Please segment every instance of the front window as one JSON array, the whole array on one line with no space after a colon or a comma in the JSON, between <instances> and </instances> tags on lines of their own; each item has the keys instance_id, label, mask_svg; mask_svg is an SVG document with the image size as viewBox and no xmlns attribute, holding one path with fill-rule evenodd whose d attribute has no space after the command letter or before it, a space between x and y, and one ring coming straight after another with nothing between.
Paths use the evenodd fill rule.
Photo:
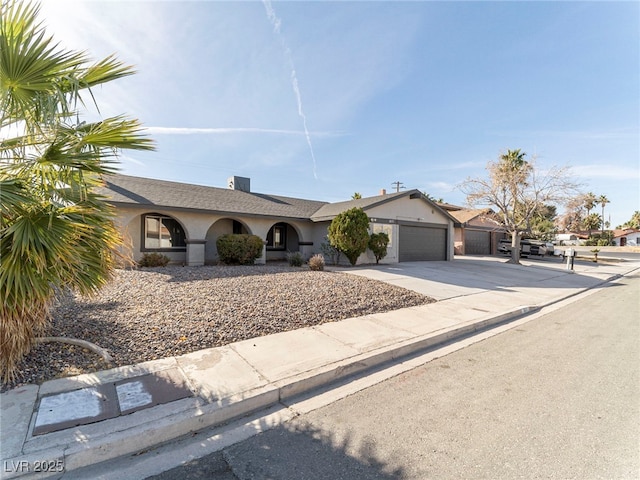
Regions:
<instances>
[{"instance_id":1,"label":"front window","mask_svg":"<svg viewBox=\"0 0 640 480\"><path fill-rule=\"evenodd\" d=\"M144 248L148 250L167 249L185 249L186 245L186 240L184 231L181 225L174 219L168 216L156 215L146 215L144 218Z\"/></svg>"},{"instance_id":2,"label":"front window","mask_svg":"<svg viewBox=\"0 0 640 480\"><path fill-rule=\"evenodd\" d=\"M275 224L269 231L267 237L267 248L271 250L284 250L286 247L286 224Z\"/></svg>"}]
</instances>

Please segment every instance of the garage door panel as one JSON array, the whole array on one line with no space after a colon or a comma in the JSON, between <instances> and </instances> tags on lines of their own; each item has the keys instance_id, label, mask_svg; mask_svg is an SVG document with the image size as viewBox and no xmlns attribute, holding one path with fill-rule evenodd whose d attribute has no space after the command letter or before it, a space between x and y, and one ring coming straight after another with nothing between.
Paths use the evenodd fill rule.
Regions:
<instances>
[{"instance_id":1,"label":"garage door panel","mask_svg":"<svg viewBox=\"0 0 640 480\"><path fill-rule=\"evenodd\" d=\"M474 230L465 230L465 254L472 255L490 255L491 251L491 234L490 232Z\"/></svg>"},{"instance_id":2,"label":"garage door panel","mask_svg":"<svg viewBox=\"0 0 640 480\"><path fill-rule=\"evenodd\" d=\"M400 225L399 240L399 261L438 261L447 259L447 232L446 228L425 227L404 225Z\"/></svg>"}]
</instances>

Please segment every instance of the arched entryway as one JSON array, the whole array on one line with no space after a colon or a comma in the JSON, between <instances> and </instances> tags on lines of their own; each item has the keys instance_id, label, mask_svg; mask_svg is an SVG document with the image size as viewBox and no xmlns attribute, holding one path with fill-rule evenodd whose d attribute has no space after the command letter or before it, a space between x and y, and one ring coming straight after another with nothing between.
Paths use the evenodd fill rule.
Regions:
<instances>
[{"instance_id":1,"label":"arched entryway","mask_svg":"<svg viewBox=\"0 0 640 480\"><path fill-rule=\"evenodd\" d=\"M266 260L269 261L287 259L287 252L295 252L300 250L300 236L296 228L292 225L285 222L280 222L271 226L267 234L266 243Z\"/></svg>"},{"instance_id":2,"label":"arched entryway","mask_svg":"<svg viewBox=\"0 0 640 480\"><path fill-rule=\"evenodd\" d=\"M218 255L216 245L216 241L219 236L226 234L251 234L250 229L243 223L237 220L230 218L225 218L217 221L208 229L205 239L206 240L205 249L205 264L210 265L215 265L218 261Z\"/></svg>"}]
</instances>

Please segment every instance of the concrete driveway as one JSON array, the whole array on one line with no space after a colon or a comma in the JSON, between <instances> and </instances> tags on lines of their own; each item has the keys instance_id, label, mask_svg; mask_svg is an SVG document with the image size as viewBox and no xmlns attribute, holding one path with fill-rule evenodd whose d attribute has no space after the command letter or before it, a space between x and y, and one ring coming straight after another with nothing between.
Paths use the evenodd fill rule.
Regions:
<instances>
[{"instance_id":1,"label":"concrete driveway","mask_svg":"<svg viewBox=\"0 0 640 480\"><path fill-rule=\"evenodd\" d=\"M331 268L334 270L378 280L427 295L438 300L442 300L476 294L488 291L508 291L528 289L559 289L582 288L596 285L613 275L621 275L640 267L640 262L629 261L610 263L597 263L581 260L575 261L573 271L567 269L566 263L555 257L546 257L521 260L521 265L506 264L508 258L501 256L456 256L453 261L407 262L388 265L374 265L338 268Z\"/></svg>"}]
</instances>

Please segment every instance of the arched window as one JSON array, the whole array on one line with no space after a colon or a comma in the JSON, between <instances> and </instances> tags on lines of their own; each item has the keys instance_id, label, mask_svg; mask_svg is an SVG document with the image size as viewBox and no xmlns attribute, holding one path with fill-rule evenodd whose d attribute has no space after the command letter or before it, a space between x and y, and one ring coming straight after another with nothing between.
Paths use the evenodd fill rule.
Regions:
<instances>
[{"instance_id":1,"label":"arched window","mask_svg":"<svg viewBox=\"0 0 640 480\"><path fill-rule=\"evenodd\" d=\"M171 217L158 214L148 214L143 216L143 251L164 250L171 250L186 251L186 236L180 223Z\"/></svg>"}]
</instances>

